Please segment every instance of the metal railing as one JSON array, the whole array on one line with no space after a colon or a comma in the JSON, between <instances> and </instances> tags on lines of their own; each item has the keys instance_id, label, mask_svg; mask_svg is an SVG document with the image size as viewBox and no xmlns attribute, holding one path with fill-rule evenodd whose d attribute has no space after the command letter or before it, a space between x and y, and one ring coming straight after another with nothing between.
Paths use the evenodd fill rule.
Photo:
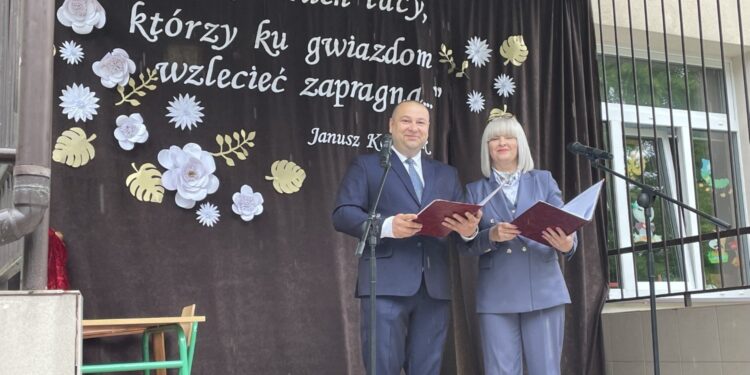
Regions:
<instances>
[{"instance_id":1,"label":"metal railing","mask_svg":"<svg viewBox=\"0 0 750 375\"><path fill-rule=\"evenodd\" d=\"M743 182L750 179L750 109L748 95L745 34L750 32L743 23L750 15L750 9L743 9L742 0L591 0L597 34L603 122L609 149L615 156L609 167L643 183L656 187L680 201L732 224L731 230L721 230L693 214L656 199L654 221L647 224L634 200L640 190L621 181L608 181L608 254L610 269L610 301L617 301L649 298L644 229L649 225L654 231L654 253L656 260L657 296L684 296L688 305L693 294L747 289L749 285L750 230L746 200L750 193Z\"/></svg>"}]
</instances>

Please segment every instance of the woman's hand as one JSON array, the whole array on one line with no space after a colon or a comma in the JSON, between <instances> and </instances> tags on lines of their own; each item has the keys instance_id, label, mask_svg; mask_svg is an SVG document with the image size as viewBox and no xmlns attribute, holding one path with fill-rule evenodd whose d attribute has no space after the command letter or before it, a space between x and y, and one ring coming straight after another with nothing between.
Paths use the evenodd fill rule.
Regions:
<instances>
[{"instance_id":1,"label":"woman's hand","mask_svg":"<svg viewBox=\"0 0 750 375\"><path fill-rule=\"evenodd\" d=\"M467 212L463 215L455 214L450 217L446 217L442 223L442 225L450 229L459 233L463 237L468 238L473 236L477 231L479 222L482 216L482 212L480 209L475 216L469 212Z\"/></svg>"},{"instance_id":2,"label":"woman's hand","mask_svg":"<svg viewBox=\"0 0 750 375\"><path fill-rule=\"evenodd\" d=\"M517 237L520 233L520 232L515 225L505 222L501 222L492 227L489 233L490 240L494 242L502 242L511 240Z\"/></svg>"},{"instance_id":3,"label":"woman's hand","mask_svg":"<svg viewBox=\"0 0 750 375\"><path fill-rule=\"evenodd\" d=\"M542 237L552 245L556 249L561 252L566 253L571 251L573 246L573 235L566 235L561 228L558 227L554 229L550 228L546 228L542 233Z\"/></svg>"}]
</instances>

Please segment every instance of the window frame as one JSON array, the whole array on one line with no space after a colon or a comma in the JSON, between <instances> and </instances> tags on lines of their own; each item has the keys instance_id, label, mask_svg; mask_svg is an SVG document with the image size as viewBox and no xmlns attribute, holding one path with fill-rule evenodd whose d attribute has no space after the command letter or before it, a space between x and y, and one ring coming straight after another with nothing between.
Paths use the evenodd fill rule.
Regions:
<instances>
[{"instance_id":1,"label":"window frame","mask_svg":"<svg viewBox=\"0 0 750 375\"><path fill-rule=\"evenodd\" d=\"M696 208L697 200L694 187L695 175L692 147L691 130L708 131L707 121L712 131L729 132L737 156L742 155L742 145L739 141L737 102L732 62L727 60L723 67L719 59L705 57L706 68L721 69L726 82L727 114L708 112L641 105L609 103L605 94L601 99L602 123L606 125L610 152L617 156L612 161L612 168L622 174L626 173L624 160L625 146L622 142L625 137L636 135L636 128L623 126L623 123L640 123L642 136L649 138L654 136L652 125L656 126L655 146L660 148L659 153L667 159L663 163L667 167L662 182L670 184L671 191L676 191L678 182L682 187L683 197L688 205ZM685 257L684 281L655 281L655 295L691 291L704 291L700 243L685 244ZM609 301L646 296L650 295L648 281L636 281L634 253L621 254L617 260L619 280L609 291ZM614 232L621 249L632 245L632 232L629 203L627 188L623 180L617 178L614 182L613 214L620 225L615 225ZM699 221L697 215L686 211L683 219L679 220L679 209L674 205L666 203L665 207L676 223L675 231L686 236L697 235L699 231ZM693 295L698 298L731 300L744 299L750 300L750 295L742 290L729 290L720 292L719 298L713 293ZM630 51L605 45L599 56L605 55L605 59L617 59L617 51L620 58L632 58ZM741 157L735 157L738 163L736 172L738 189L744 187L746 177L743 172ZM671 155L675 152L682 165L681 181L677 182ZM652 51L650 60L665 63L664 54ZM690 56L685 59L688 65L701 65L700 57ZM635 59L647 59L647 51L635 50ZM748 220L748 208L740 203L740 216ZM682 55L670 56L670 64L682 63ZM744 253L746 259L750 252L745 246ZM674 126L674 142L670 142L672 135L672 126ZM744 194L749 190L744 188L739 194ZM671 150L673 144L677 150Z\"/></svg>"}]
</instances>

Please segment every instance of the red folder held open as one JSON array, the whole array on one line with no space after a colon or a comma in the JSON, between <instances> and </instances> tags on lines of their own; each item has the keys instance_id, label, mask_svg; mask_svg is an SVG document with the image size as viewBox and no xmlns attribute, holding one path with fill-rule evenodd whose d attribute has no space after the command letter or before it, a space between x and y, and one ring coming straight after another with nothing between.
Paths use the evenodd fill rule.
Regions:
<instances>
[{"instance_id":1,"label":"red folder held open","mask_svg":"<svg viewBox=\"0 0 750 375\"><path fill-rule=\"evenodd\" d=\"M455 214L464 215L467 211L475 215L502 187L502 184L480 202L477 204L472 204L439 199L434 200L420 211L415 222L419 223L423 225L422 229L416 234L437 237L446 237L452 230L442 225L445 218Z\"/></svg>"},{"instance_id":2,"label":"red folder held open","mask_svg":"<svg viewBox=\"0 0 750 375\"><path fill-rule=\"evenodd\" d=\"M563 207L559 208L543 201L538 201L527 210L517 217L510 223L516 226L521 232L521 236L528 238L546 245L551 246L547 241L542 238L542 231L548 228L554 228L559 227L568 235L573 233L592 220L594 210L596 206L604 180L601 180L577 196Z\"/></svg>"}]
</instances>

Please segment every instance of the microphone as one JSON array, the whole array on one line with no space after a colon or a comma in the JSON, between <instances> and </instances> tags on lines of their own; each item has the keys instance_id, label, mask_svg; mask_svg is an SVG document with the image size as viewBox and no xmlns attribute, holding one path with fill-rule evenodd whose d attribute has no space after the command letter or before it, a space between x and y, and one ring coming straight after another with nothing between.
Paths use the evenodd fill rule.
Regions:
<instances>
[{"instance_id":1,"label":"microphone","mask_svg":"<svg viewBox=\"0 0 750 375\"><path fill-rule=\"evenodd\" d=\"M612 154L603 150L586 146L578 142L574 142L567 145L567 149L569 152L583 156L591 160L603 159L607 160L611 160L614 156Z\"/></svg>"},{"instance_id":2,"label":"microphone","mask_svg":"<svg viewBox=\"0 0 750 375\"><path fill-rule=\"evenodd\" d=\"M386 133L381 136L380 149L380 158L381 166L385 167L390 164L391 149L393 142L392 136L390 133Z\"/></svg>"}]
</instances>

